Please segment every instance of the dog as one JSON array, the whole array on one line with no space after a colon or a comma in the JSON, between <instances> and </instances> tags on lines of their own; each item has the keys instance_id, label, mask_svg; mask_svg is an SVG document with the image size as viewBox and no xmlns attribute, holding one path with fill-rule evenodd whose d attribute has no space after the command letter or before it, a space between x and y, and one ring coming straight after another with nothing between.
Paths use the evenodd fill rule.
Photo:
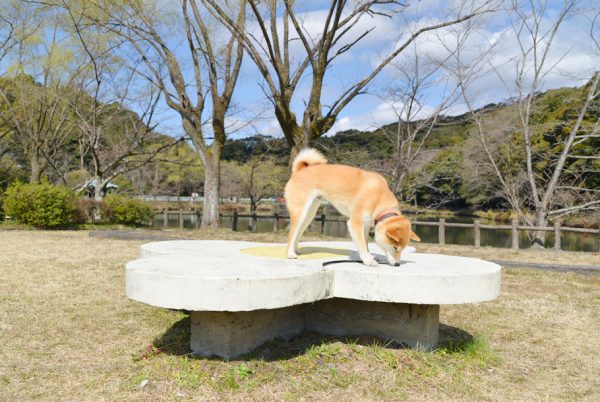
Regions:
<instances>
[{"instance_id":1,"label":"dog","mask_svg":"<svg viewBox=\"0 0 600 402\"><path fill-rule=\"evenodd\" d=\"M371 226L375 227L375 242L385 253L390 265L399 265L401 252L407 245L409 240L420 241L419 237L412 231L410 221L400 213L398 200L389 188L385 179L379 174L344 165L328 164L324 156L314 149L306 148L299 152L292 164L292 174L285 187L285 198L290 217L290 226L287 245L287 258L297 258L298 242L315 215L323 199L327 200L342 214L349 218L347 223L349 232L358 249L361 260L366 266L377 266L378 263L368 250L368 234Z\"/></svg>"}]
</instances>

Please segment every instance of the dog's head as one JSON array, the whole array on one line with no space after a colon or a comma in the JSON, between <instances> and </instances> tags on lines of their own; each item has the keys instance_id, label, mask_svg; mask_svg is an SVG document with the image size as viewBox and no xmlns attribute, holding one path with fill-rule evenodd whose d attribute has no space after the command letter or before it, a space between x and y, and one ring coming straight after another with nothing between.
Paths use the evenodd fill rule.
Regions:
<instances>
[{"instance_id":1,"label":"dog's head","mask_svg":"<svg viewBox=\"0 0 600 402\"><path fill-rule=\"evenodd\" d=\"M409 240L420 241L420 238L412 231L410 221L405 217L401 215L388 218L376 225L375 230L375 240L379 247L383 250L390 256L394 257L394 261L388 261L392 264L400 263L400 256L402 251L407 245Z\"/></svg>"}]
</instances>

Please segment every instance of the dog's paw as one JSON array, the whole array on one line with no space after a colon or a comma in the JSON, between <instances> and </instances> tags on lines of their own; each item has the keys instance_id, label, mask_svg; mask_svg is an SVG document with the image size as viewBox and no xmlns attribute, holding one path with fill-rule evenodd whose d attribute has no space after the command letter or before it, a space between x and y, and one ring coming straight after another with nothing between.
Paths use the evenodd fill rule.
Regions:
<instances>
[{"instance_id":1,"label":"dog's paw","mask_svg":"<svg viewBox=\"0 0 600 402\"><path fill-rule=\"evenodd\" d=\"M295 253L291 252L292 253L288 253L287 256L288 259L297 259L298 257L299 256Z\"/></svg>"},{"instance_id":2,"label":"dog's paw","mask_svg":"<svg viewBox=\"0 0 600 402\"><path fill-rule=\"evenodd\" d=\"M365 265L373 267L377 267L379 265L377 261L371 255L367 255L365 256L361 256L361 259Z\"/></svg>"}]
</instances>

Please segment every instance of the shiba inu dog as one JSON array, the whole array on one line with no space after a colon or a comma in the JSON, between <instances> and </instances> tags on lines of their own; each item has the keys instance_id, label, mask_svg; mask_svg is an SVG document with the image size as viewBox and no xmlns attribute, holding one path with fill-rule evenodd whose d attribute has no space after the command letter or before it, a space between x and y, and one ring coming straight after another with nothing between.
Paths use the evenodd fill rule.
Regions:
<instances>
[{"instance_id":1,"label":"shiba inu dog","mask_svg":"<svg viewBox=\"0 0 600 402\"><path fill-rule=\"evenodd\" d=\"M347 223L350 234L359 251L360 258L367 266L378 266L377 260L368 252L368 235L371 225L375 226L375 241L386 254L388 262L392 265L398 265L401 253L410 240L420 241L419 237L412 231L410 221L400 213L398 200L388 187L386 180L379 174L348 166L328 164L324 156L317 151L309 148L301 151L293 161L292 174L285 187L285 198L290 217L290 227L287 246L287 258L296 258L299 239L313 219L323 199L327 200L341 213L349 218Z\"/></svg>"}]
</instances>

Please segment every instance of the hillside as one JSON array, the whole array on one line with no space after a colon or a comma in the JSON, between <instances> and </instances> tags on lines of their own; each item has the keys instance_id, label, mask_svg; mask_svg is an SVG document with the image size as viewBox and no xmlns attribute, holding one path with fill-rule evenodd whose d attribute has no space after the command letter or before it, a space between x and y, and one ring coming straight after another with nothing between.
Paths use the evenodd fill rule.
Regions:
<instances>
[{"instance_id":1,"label":"hillside","mask_svg":"<svg viewBox=\"0 0 600 402\"><path fill-rule=\"evenodd\" d=\"M478 132L469 114L455 116L445 116L439 119L424 142L422 151L411 166L410 173L397 193L406 201L422 206L456 209L499 208L505 207L498 191L497 179L484 152ZM549 174L550 162L562 148L561 141L568 132L575 120L584 95L585 87L557 89L538 94L536 98L536 107L532 117L532 140L536 173L541 177ZM347 130L318 139L313 145L324 153L330 161L350 164L379 172L392 182L393 169L396 159L396 148L398 123L390 123L372 131ZM518 115L515 104L507 103L489 104L477 111L482 118L484 131L500 168L518 175L524 160ZM254 155L267 153L283 164L287 164L287 147L284 140L263 136L256 136L228 142L223 151L223 159L228 160L247 161ZM587 160L569 160L569 166L575 174L582 175L588 188L600 187L600 161ZM581 145L577 150L577 154L591 156L600 154L600 139L595 138ZM585 120L593 123L600 115L600 105L594 105Z\"/></svg>"}]
</instances>

